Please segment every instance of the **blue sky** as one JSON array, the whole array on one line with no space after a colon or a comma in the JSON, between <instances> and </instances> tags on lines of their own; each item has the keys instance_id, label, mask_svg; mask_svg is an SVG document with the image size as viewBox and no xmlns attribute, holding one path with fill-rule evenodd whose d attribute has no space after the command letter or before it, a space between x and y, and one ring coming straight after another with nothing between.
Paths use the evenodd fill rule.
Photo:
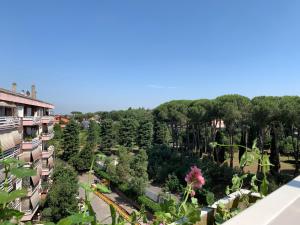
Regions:
<instances>
[{"instance_id":1,"label":"blue sky","mask_svg":"<svg viewBox=\"0 0 300 225\"><path fill-rule=\"evenodd\" d=\"M153 108L163 102L174 99L214 98L219 95L230 93L237 93L251 97L258 95L300 95L300 1L253 0L249 1L234 0L218 1L134 0L110 1L106 0L82 1L77 0L25 1L5 0L0 2L0 87L10 88L12 82L17 82L19 89L29 89L32 83L36 84L39 98L56 104L56 112L67 113L73 110L79 110L84 112L139 107Z\"/></svg>"}]
</instances>

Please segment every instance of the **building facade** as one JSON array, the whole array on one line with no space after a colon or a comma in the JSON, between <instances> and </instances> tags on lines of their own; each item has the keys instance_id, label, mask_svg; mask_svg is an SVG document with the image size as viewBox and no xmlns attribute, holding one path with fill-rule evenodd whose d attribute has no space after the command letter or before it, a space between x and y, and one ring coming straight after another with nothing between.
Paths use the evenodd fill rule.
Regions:
<instances>
[{"instance_id":1,"label":"building facade","mask_svg":"<svg viewBox=\"0 0 300 225\"><path fill-rule=\"evenodd\" d=\"M47 188L51 182L51 176L53 169L54 147L48 143L53 138L54 134L53 128L54 120L52 113L55 105L36 99L36 92L34 84L31 89L31 94L30 91L18 93L15 82L10 90L0 88L0 144L1 150L0 157L0 189L4 189L4 180L3 167L1 161L6 158L13 157L25 162L24 166L36 170L36 175L28 178L18 179L11 175L9 178L9 191L17 189L28 189L27 197L19 199L13 202L9 206L25 213L21 221L30 221L35 215L39 207L40 200L42 192L47 192Z\"/></svg>"}]
</instances>

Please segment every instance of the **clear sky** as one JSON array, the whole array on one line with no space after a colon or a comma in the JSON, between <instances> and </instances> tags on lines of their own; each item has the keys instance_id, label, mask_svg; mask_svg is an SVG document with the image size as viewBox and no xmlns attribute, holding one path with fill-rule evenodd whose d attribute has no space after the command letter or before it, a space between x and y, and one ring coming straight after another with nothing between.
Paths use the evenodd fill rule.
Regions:
<instances>
[{"instance_id":1,"label":"clear sky","mask_svg":"<svg viewBox=\"0 0 300 225\"><path fill-rule=\"evenodd\" d=\"M152 108L163 102L174 99L214 98L219 95L230 93L236 93L252 97L258 95L300 95L300 0L294 0L205 0L186 1L168 0L95 0L83 1L71 0L25 1L3 0L0 4L0 87L9 89L12 82L17 82L19 90L29 89L32 82L36 84L39 98L54 103L56 107L56 112L65 113L75 110L86 112L102 110L123 109L130 106Z\"/></svg>"}]
</instances>

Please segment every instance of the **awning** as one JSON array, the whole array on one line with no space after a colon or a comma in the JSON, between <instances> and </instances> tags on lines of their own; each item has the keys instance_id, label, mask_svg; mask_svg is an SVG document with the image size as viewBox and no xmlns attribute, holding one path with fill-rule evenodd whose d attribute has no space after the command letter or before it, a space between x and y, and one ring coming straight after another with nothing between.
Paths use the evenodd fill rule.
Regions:
<instances>
[{"instance_id":1,"label":"awning","mask_svg":"<svg viewBox=\"0 0 300 225\"><path fill-rule=\"evenodd\" d=\"M38 173L41 177L42 173L42 167L40 166L38 167L37 168L37 175Z\"/></svg>"},{"instance_id":2,"label":"awning","mask_svg":"<svg viewBox=\"0 0 300 225\"><path fill-rule=\"evenodd\" d=\"M33 183L34 187L35 186L39 183L40 179L40 175L37 170L37 175L31 177L31 179Z\"/></svg>"},{"instance_id":3,"label":"awning","mask_svg":"<svg viewBox=\"0 0 300 225\"><path fill-rule=\"evenodd\" d=\"M17 130L12 132L13 133L14 141L15 145L17 145L21 143L22 142L22 138L21 133Z\"/></svg>"},{"instance_id":4,"label":"awning","mask_svg":"<svg viewBox=\"0 0 300 225\"><path fill-rule=\"evenodd\" d=\"M19 160L26 162L30 162L31 160L31 151L23 151L22 154L19 155Z\"/></svg>"},{"instance_id":5,"label":"awning","mask_svg":"<svg viewBox=\"0 0 300 225\"><path fill-rule=\"evenodd\" d=\"M35 191L35 193L31 196L30 201L31 201L32 209L35 209L38 204L40 200L39 191Z\"/></svg>"},{"instance_id":6,"label":"awning","mask_svg":"<svg viewBox=\"0 0 300 225\"><path fill-rule=\"evenodd\" d=\"M42 152L42 150L40 146L36 148L32 151L33 162L34 161L35 161L40 158L41 158Z\"/></svg>"},{"instance_id":7,"label":"awning","mask_svg":"<svg viewBox=\"0 0 300 225\"><path fill-rule=\"evenodd\" d=\"M5 151L14 147L15 147L15 140L13 134L13 132L0 132L0 142L2 150L3 151Z\"/></svg>"},{"instance_id":8,"label":"awning","mask_svg":"<svg viewBox=\"0 0 300 225\"><path fill-rule=\"evenodd\" d=\"M3 102L5 101L0 101L0 107L14 108L16 108L16 105L11 103Z\"/></svg>"}]
</instances>

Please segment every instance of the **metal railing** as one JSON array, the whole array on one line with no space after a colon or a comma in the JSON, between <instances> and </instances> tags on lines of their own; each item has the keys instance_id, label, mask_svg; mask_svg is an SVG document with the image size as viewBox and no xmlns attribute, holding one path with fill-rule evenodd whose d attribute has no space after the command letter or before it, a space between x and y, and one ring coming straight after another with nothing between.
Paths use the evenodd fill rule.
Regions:
<instances>
[{"instance_id":1,"label":"metal railing","mask_svg":"<svg viewBox=\"0 0 300 225\"><path fill-rule=\"evenodd\" d=\"M8 187L6 187L8 189L5 191L9 192L13 190L14 186L14 184L15 180L13 176L11 175L7 180ZM5 189L5 180L3 180L2 182L1 180L0 186L0 190L4 190Z\"/></svg>"},{"instance_id":2,"label":"metal railing","mask_svg":"<svg viewBox=\"0 0 300 225\"><path fill-rule=\"evenodd\" d=\"M0 117L0 130L12 129L16 128L20 126L20 118L11 116L6 116L8 117Z\"/></svg>"},{"instance_id":3,"label":"metal railing","mask_svg":"<svg viewBox=\"0 0 300 225\"><path fill-rule=\"evenodd\" d=\"M35 124L39 124L41 121L41 117L39 116L24 116L23 118L23 122L26 121L32 121L34 125Z\"/></svg>"},{"instance_id":4,"label":"metal railing","mask_svg":"<svg viewBox=\"0 0 300 225\"><path fill-rule=\"evenodd\" d=\"M15 157L20 154L20 145L16 145L15 147L9 149L2 152L0 152L0 161L4 159L11 158Z\"/></svg>"}]
</instances>

